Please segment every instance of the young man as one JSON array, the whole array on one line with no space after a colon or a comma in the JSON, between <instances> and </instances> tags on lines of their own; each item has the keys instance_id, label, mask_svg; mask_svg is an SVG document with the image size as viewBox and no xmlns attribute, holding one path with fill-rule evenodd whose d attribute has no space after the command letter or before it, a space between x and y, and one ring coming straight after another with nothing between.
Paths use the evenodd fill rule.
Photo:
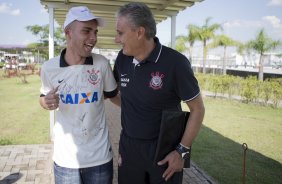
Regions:
<instances>
[{"instance_id":1,"label":"young man","mask_svg":"<svg viewBox=\"0 0 282 184\"><path fill-rule=\"evenodd\" d=\"M114 75L119 84L121 99L121 116L122 130L119 149L120 155L118 174L119 184L147 184L174 183L174 181L182 181L182 171L185 159L189 153L192 142L198 133L203 119L205 110L197 80L194 75L189 62L187 58L178 52L170 48L161 45L156 35L156 23L150 10L145 4L133 2L123 6L118 10L116 23L117 35L115 41L122 45L122 49L119 53L114 68ZM179 110L181 99L187 104L190 110L190 115L186 129L181 141L177 147L164 158L156 164L153 161L156 149L158 135L159 135L162 111L166 109L172 109Z\"/></svg>"},{"instance_id":2,"label":"young man","mask_svg":"<svg viewBox=\"0 0 282 184\"><path fill-rule=\"evenodd\" d=\"M117 94L117 86L111 68L107 59L101 55L93 54L92 50L97 41L97 35L98 31L97 26L104 24L102 19L94 16L87 7L73 7L68 11L64 25L64 30L66 37L67 47L61 52L60 56L51 59L44 63L41 72L41 78L42 84L41 88L40 103L43 108L49 110L55 110L54 141L54 151L53 155L55 182L57 184L112 184L113 170L112 151L108 134L108 128L106 123L104 105L104 97L110 98L114 99Z\"/></svg>"}]
</instances>

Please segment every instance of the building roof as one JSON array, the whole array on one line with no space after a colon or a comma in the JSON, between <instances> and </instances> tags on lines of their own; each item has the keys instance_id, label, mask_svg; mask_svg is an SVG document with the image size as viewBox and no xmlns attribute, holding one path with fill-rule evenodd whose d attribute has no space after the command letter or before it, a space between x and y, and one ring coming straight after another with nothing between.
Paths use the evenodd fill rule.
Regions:
<instances>
[{"instance_id":1,"label":"building roof","mask_svg":"<svg viewBox=\"0 0 282 184\"><path fill-rule=\"evenodd\" d=\"M106 23L105 27L99 28L98 41L96 46L99 48L119 48L119 45L114 42L115 34L116 36L115 19L115 15L119 7L123 5L133 1L123 0L40 0L41 4L46 6L44 7L48 9L49 7L54 8L54 17L57 23L61 26L63 25L67 11L74 6L86 6L97 16L101 17L105 19ZM172 16L176 16L179 12L194 5L194 4L198 2L202 2L204 0L141 0L138 2L142 2L148 5L150 9L151 9L157 23L161 22Z\"/></svg>"}]
</instances>

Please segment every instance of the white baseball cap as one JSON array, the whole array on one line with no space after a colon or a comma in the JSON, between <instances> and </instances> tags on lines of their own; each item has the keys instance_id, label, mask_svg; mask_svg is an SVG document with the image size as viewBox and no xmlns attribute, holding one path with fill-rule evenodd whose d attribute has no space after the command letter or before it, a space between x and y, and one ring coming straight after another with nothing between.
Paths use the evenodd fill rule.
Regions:
<instances>
[{"instance_id":1,"label":"white baseball cap","mask_svg":"<svg viewBox=\"0 0 282 184\"><path fill-rule=\"evenodd\" d=\"M77 7L73 7L70 9L69 10L66 16L66 18L64 24L64 29L71 23L76 20L78 21L82 21L97 20L98 26L104 26L104 20L102 18L94 16L94 15L87 7L83 6L79 6Z\"/></svg>"}]
</instances>

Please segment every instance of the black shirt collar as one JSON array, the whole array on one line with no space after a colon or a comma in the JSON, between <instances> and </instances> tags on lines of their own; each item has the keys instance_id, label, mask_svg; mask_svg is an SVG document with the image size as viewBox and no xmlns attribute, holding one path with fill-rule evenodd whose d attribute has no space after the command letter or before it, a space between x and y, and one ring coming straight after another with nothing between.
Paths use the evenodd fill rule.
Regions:
<instances>
[{"instance_id":1,"label":"black shirt collar","mask_svg":"<svg viewBox=\"0 0 282 184\"><path fill-rule=\"evenodd\" d=\"M66 67L71 66L66 62L64 57L66 53L66 49L65 49L63 50L62 51L60 57L60 67ZM93 60L92 55L88 57L87 56L85 60L84 65L93 65Z\"/></svg>"},{"instance_id":2,"label":"black shirt collar","mask_svg":"<svg viewBox=\"0 0 282 184\"><path fill-rule=\"evenodd\" d=\"M154 41L156 45L152 52L150 54L148 58L146 59L147 61L157 63L162 50L162 45L160 43L158 38L156 37L155 36Z\"/></svg>"},{"instance_id":3,"label":"black shirt collar","mask_svg":"<svg viewBox=\"0 0 282 184\"><path fill-rule=\"evenodd\" d=\"M138 63L143 64L149 62L157 63L160 55L161 54L162 46L160 43L158 38L156 37L155 36L154 41L156 45L155 47L147 58L140 62ZM134 57L133 59L133 64L134 62Z\"/></svg>"}]
</instances>

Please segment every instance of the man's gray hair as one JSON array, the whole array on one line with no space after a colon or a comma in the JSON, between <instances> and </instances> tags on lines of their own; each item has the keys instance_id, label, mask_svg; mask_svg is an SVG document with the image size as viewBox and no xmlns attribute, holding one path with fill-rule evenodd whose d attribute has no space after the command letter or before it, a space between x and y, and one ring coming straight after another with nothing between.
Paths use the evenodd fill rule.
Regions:
<instances>
[{"instance_id":1,"label":"man's gray hair","mask_svg":"<svg viewBox=\"0 0 282 184\"><path fill-rule=\"evenodd\" d=\"M133 29L139 27L144 27L145 29L145 35L148 39L153 38L155 37L156 33L156 23L152 13L148 6L146 4L138 2L133 2L120 7L120 8L117 13L117 17L127 17Z\"/></svg>"}]
</instances>

